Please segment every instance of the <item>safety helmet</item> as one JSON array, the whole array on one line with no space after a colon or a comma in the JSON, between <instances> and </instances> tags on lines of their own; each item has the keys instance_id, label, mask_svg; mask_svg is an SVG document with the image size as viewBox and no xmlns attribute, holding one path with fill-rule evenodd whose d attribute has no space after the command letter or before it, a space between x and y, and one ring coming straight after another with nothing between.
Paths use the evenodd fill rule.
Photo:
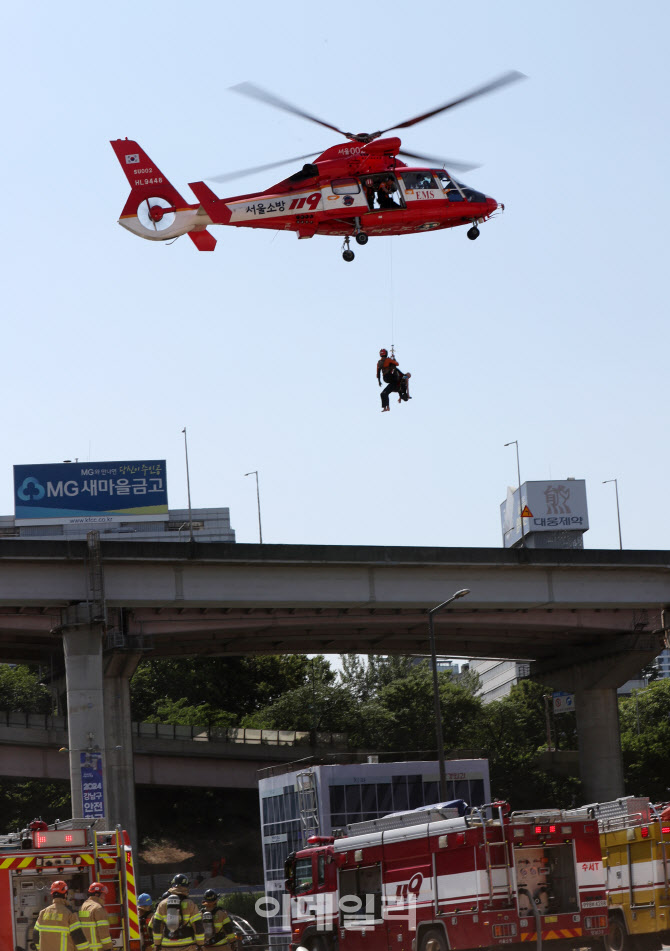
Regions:
<instances>
[{"instance_id":1,"label":"safety helmet","mask_svg":"<svg viewBox=\"0 0 670 951\"><path fill-rule=\"evenodd\" d=\"M138 896L138 906L142 908L147 907L151 907L153 902L151 896L147 893L143 893Z\"/></svg>"},{"instance_id":2,"label":"safety helmet","mask_svg":"<svg viewBox=\"0 0 670 951\"><path fill-rule=\"evenodd\" d=\"M108 892L107 886L99 882L93 882L89 887L88 894L93 895L101 895L106 896Z\"/></svg>"},{"instance_id":3,"label":"safety helmet","mask_svg":"<svg viewBox=\"0 0 670 951\"><path fill-rule=\"evenodd\" d=\"M384 356L384 357L388 356L388 351L384 348L383 348L379 350L380 356Z\"/></svg>"},{"instance_id":4,"label":"safety helmet","mask_svg":"<svg viewBox=\"0 0 670 951\"><path fill-rule=\"evenodd\" d=\"M61 880L56 880L52 882L50 890L52 896L56 896L65 897L68 891L68 886L66 882Z\"/></svg>"},{"instance_id":5,"label":"safety helmet","mask_svg":"<svg viewBox=\"0 0 670 951\"><path fill-rule=\"evenodd\" d=\"M188 876L182 873L178 873L172 878L171 882L171 886L188 887L190 883Z\"/></svg>"},{"instance_id":6,"label":"safety helmet","mask_svg":"<svg viewBox=\"0 0 670 951\"><path fill-rule=\"evenodd\" d=\"M205 891L203 896L203 900L207 902L217 901L219 896L214 890L210 888Z\"/></svg>"}]
</instances>

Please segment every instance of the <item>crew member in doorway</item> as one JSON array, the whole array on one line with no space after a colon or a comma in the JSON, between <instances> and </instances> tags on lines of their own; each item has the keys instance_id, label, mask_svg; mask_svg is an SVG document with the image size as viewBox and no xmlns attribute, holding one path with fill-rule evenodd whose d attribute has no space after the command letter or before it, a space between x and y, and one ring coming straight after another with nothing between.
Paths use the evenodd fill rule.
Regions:
<instances>
[{"instance_id":1,"label":"crew member in doorway","mask_svg":"<svg viewBox=\"0 0 670 951\"><path fill-rule=\"evenodd\" d=\"M389 175L377 184L377 199L380 210L396 208L400 207L393 199L392 195L397 189L397 185L393 176Z\"/></svg>"},{"instance_id":2,"label":"crew member in doorway","mask_svg":"<svg viewBox=\"0 0 670 951\"><path fill-rule=\"evenodd\" d=\"M76 913L70 910L66 903L68 888L67 883L61 880L56 880L51 885L52 903L40 911L34 929L34 942L36 951L81 951L89 951L90 947L81 925L79 917Z\"/></svg>"}]
</instances>

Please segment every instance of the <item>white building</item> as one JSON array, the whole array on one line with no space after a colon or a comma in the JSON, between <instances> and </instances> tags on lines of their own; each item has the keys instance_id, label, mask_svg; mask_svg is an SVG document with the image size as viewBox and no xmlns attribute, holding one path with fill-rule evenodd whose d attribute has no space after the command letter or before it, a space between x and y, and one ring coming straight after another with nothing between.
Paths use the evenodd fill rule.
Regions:
<instances>
[{"instance_id":1,"label":"white building","mask_svg":"<svg viewBox=\"0 0 670 951\"><path fill-rule=\"evenodd\" d=\"M526 660L522 662L511 660L486 660L470 659L469 664L469 669L478 674L481 680L481 687L478 692L485 703L500 699L510 693L512 687L522 678L528 676L530 665Z\"/></svg>"},{"instance_id":2,"label":"white building","mask_svg":"<svg viewBox=\"0 0 670 951\"><path fill-rule=\"evenodd\" d=\"M105 523L98 527L101 540L174 541L189 542L191 527L196 541L225 542L235 542L235 533L230 524L230 513L228 507L192 509L190 517L188 509L169 509L167 521L122 521ZM16 526L14 516L0 516L0 538L14 537L49 540L59 539L76 540L85 540L88 532L94 526L82 524L49 524Z\"/></svg>"}]
</instances>

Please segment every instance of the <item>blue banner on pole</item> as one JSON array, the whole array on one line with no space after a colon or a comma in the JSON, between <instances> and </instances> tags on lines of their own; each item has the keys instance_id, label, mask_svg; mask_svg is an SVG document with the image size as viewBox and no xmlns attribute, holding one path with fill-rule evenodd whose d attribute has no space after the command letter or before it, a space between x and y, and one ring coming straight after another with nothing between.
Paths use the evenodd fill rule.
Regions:
<instances>
[{"instance_id":1,"label":"blue banner on pole","mask_svg":"<svg viewBox=\"0 0 670 951\"><path fill-rule=\"evenodd\" d=\"M89 753L80 753L81 771L83 818L95 818L104 817L105 813L104 798L104 787L102 763L102 754L95 752Z\"/></svg>"}]
</instances>

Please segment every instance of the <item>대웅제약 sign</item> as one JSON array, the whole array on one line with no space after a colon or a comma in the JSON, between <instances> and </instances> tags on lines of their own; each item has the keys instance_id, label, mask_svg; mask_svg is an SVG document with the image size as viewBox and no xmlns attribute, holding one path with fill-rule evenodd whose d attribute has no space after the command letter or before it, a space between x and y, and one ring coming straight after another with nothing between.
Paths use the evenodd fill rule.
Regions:
<instances>
[{"instance_id":1,"label":"\ub300\uc6c5\uc81c\uc57d sign","mask_svg":"<svg viewBox=\"0 0 670 951\"><path fill-rule=\"evenodd\" d=\"M19 526L45 524L94 524L124 521L168 521L168 508L165 459L144 461L71 463L14 466L15 525Z\"/></svg>"}]
</instances>

